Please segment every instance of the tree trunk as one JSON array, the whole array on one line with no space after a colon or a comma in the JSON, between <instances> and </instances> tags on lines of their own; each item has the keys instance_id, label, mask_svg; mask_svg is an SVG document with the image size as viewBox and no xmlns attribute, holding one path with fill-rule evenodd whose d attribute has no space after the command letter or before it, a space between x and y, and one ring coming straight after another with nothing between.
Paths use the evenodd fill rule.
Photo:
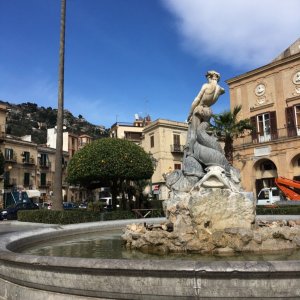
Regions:
<instances>
[{"instance_id":1,"label":"tree trunk","mask_svg":"<svg viewBox=\"0 0 300 300\"><path fill-rule=\"evenodd\" d=\"M226 137L225 140L224 150L225 156L228 161L232 166L233 162L233 138L231 137Z\"/></svg>"},{"instance_id":2,"label":"tree trunk","mask_svg":"<svg viewBox=\"0 0 300 300\"><path fill-rule=\"evenodd\" d=\"M61 10L60 33L60 39L59 62L59 77L58 100L57 125L56 149L55 162L54 188L53 210L63 210L62 185L62 174L63 142L63 121L64 99L64 65L65 43L65 30L66 8L66 0L61 0Z\"/></svg>"},{"instance_id":3,"label":"tree trunk","mask_svg":"<svg viewBox=\"0 0 300 300\"><path fill-rule=\"evenodd\" d=\"M117 180L113 180L111 186L112 202L112 206L113 210L116 210L117 204L118 189L118 184Z\"/></svg>"}]
</instances>

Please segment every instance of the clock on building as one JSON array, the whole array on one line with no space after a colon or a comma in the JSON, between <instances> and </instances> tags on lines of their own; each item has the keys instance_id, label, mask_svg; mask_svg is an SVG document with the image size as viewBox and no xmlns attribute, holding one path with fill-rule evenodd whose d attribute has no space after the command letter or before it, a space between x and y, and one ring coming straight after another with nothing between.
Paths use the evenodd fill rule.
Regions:
<instances>
[{"instance_id":1,"label":"clock on building","mask_svg":"<svg viewBox=\"0 0 300 300\"><path fill-rule=\"evenodd\" d=\"M255 93L257 96L261 96L264 95L265 91L265 85L261 83L257 85L255 89Z\"/></svg>"},{"instance_id":2,"label":"clock on building","mask_svg":"<svg viewBox=\"0 0 300 300\"><path fill-rule=\"evenodd\" d=\"M293 79L293 83L296 84L300 84L300 71L298 71L294 74Z\"/></svg>"}]
</instances>

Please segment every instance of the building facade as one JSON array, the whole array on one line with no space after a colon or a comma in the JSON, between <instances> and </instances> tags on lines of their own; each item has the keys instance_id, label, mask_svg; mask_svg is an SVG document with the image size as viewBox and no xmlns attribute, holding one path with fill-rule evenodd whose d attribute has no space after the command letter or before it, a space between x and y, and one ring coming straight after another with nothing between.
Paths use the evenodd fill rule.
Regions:
<instances>
[{"instance_id":1,"label":"building facade","mask_svg":"<svg viewBox=\"0 0 300 300\"><path fill-rule=\"evenodd\" d=\"M249 118L254 128L253 132L239 137L234 144L234 166L241 170L242 185L246 191L253 191L256 195L262 187L266 187L275 186L274 179L279 176L300 180L300 39L299 39L270 63L266 65L228 80L227 81L230 91L230 100L231 110L234 106L242 105L242 109L238 118L244 119Z\"/></svg>"},{"instance_id":2,"label":"building facade","mask_svg":"<svg viewBox=\"0 0 300 300\"><path fill-rule=\"evenodd\" d=\"M187 123L173 121L161 119L158 119L151 123L143 129L143 137L141 143L143 149L152 156L155 169L151 181L151 187L152 191L157 198L163 200L168 198L169 190L165 184L164 174L168 173L176 169L181 169L182 167L183 151L186 140L188 125Z\"/></svg>"},{"instance_id":3,"label":"building facade","mask_svg":"<svg viewBox=\"0 0 300 300\"><path fill-rule=\"evenodd\" d=\"M149 115L147 117L143 118L142 118L137 115L135 115L135 119L133 123L119 122L114 123L111 127L110 130L110 137L114 138L125 139L133 142L139 145L141 142L144 127L151 123L151 119Z\"/></svg>"},{"instance_id":4,"label":"building facade","mask_svg":"<svg viewBox=\"0 0 300 300\"><path fill-rule=\"evenodd\" d=\"M54 176L55 172L56 134L55 129L48 130L47 145L38 145L32 142L30 136L21 138L9 135L5 133L6 123L6 107L0 104L0 149L4 157L4 173L0 180L1 197L4 192L29 190L30 191L39 191L41 196L40 201L47 201L51 202L53 194ZM65 132L64 135L62 168L63 173L62 192L64 201L71 201L80 202L84 199L87 199L87 191L77 186L69 186L65 180L67 173L67 165L70 158L81 148L92 141L91 137L87 135L78 136ZM0 208L3 207L3 197L0 198Z\"/></svg>"}]
</instances>

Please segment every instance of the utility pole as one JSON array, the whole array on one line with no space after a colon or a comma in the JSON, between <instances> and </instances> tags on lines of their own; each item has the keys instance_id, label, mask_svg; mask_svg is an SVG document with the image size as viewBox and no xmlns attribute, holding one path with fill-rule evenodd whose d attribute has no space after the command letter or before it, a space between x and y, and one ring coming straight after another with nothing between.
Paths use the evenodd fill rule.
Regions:
<instances>
[{"instance_id":1,"label":"utility pole","mask_svg":"<svg viewBox=\"0 0 300 300\"><path fill-rule=\"evenodd\" d=\"M64 67L65 45L65 30L66 8L66 0L61 0L61 8L60 31L60 38L59 61L59 70L58 93L58 101L57 124L56 149L55 162L54 187L53 210L63 210L62 185L62 175L63 143L63 129L64 95Z\"/></svg>"}]
</instances>

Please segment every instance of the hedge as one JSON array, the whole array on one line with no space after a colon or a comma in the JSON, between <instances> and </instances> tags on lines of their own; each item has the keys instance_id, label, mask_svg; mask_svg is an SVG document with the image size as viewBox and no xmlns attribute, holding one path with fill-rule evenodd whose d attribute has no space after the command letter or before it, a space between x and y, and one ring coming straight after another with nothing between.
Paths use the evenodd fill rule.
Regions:
<instances>
[{"instance_id":1,"label":"hedge","mask_svg":"<svg viewBox=\"0 0 300 300\"><path fill-rule=\"evenodd\" d=\"M264 206L257 206L256 209L256 213L259 215L299 215L300 213L300 205L291 205L279 206L273 205L275 206L268 206L270 207Z\"/></svg>"},{"instance_id":2,"label":"hedge","mask_svg":"<svg viewBox=\"0 0 300 300\"><path fill-rule=\"evenodd\" d=\"M102 213L93 211L79 209L59 211L51 210L46 210L43 209L39 210L20 210L18 213L18 220L24 222L44 223L49 224L72 224L90 222L105 221L112 220L131 219L135 219L136 217L134 213L130 211L124 211L120 210ZM159 217L163 216L163 212L159 210L153 213L148 217Z\"/></svg>"},{"instance_id":3,"label":"hedge","mask_svg":"<svg viewBox=\"0 0 300 300\"><path fill-rule=\"evenodd\" d=\"M44 223L49 224L72 224L88 222L101 221L101 215L99 212L85 211L79 209L71 210L58 211L54 210L47 210L41 209L39 210L24 210L18 211L18 220L24 222Z\"/></svg>"}]
</instances>

